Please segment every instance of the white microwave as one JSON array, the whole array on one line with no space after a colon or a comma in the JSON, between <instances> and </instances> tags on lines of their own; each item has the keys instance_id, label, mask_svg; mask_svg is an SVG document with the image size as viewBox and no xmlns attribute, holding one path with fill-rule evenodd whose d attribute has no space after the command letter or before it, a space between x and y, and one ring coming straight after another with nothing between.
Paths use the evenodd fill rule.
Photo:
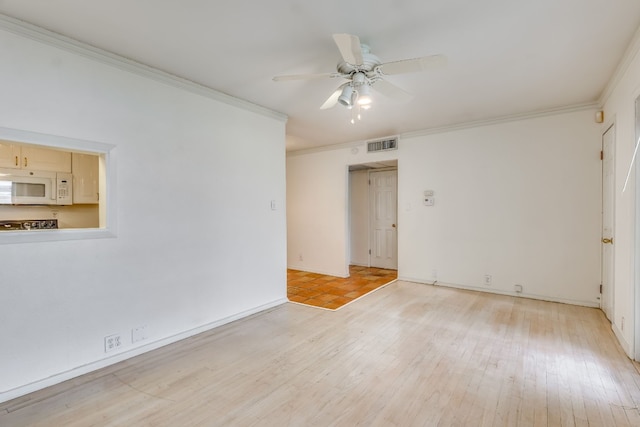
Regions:
<instances>
[{"instance_id":1,"label":"white microwave","mask_svg":"<svg viewBox=\"0 0 640 427\"><path fill-rule=\"evenodd\" d=\"M72 205L72 174L68 173L41 171L31 171L15 169L0 169L0 204L27 205Z\"/></svg>"}]
</instances>

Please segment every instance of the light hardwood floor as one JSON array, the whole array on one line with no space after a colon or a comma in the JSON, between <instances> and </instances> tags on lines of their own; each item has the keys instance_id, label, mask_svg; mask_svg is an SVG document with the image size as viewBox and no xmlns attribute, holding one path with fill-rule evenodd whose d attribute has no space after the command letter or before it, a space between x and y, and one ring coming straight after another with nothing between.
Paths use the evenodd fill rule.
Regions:
<instances>
[{"instance_id":1,"label":"light hardwood floor","mask_svg":"<svg viewBox=\"0 0 640 427\"><path fill-rule=\"evenodd\" d=\"M640 426L640 374L618 345L603 314L595 309L409 283L398 281L335 312L289 303L82 377L0 405L0 426L448 426Z\"/></svg>"}]
</instances>

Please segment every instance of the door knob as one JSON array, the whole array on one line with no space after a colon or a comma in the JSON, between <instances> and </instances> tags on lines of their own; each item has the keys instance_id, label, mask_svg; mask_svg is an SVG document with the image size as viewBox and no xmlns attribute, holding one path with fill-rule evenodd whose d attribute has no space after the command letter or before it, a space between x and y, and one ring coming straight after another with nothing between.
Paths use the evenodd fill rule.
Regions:
<instances>
[{"instance_id":1,"label":"door knob","mask_svg":"<svg viewBox=\"0 0 640 427\"><path fill-rule=\"evenodd\" d=\"M602 243L607 244L613 244L613 238L602 238Z\"/></svg>"},{"instance_id":2,"label":"door knob","mask_svg":"<svg viewBox=\"0 0 640 427\"><path fill-rule=\"evenodd\" d=\"M392 227L395 228L396 228L396 224L392 224Z\"/></svg>"}]
</instances>

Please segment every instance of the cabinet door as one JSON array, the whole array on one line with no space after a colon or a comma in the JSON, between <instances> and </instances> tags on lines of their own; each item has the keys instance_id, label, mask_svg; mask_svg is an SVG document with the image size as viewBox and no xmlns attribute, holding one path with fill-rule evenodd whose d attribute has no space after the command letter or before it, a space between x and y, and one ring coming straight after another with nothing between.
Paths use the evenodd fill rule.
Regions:
<instances>
[{"instance_id":1,"label":"cabinet door","mask_svg":"<svg viewBox=\"0 0 640 427\"><path fill-rule=\"evenodd\" d=\"M0 140L0 167L7 168L20 168L20 146L9 142Z\"/></svg>"},{"instance_id":2,"label":"cabinet door","mask_svg":"<svg viewBox=\"0 0 640 427\"><path fill-rule=\"evenodd\" d=\"M21 169L44 171L64 172L71 173L71 153L68 152L29 146L22 146L21 155Z\"/></svg>"},{"instance_id":3,"label":"cabinet door","mask_svg":"<svg viewBox=\"0 0 640 427\"><path fill-rule=\"evenodd\" d=\"M98 203L99 197L99 157L96 155L73 153L72 158L73 188L73 204L94 204Z\"/></svg>"}]
</instances>

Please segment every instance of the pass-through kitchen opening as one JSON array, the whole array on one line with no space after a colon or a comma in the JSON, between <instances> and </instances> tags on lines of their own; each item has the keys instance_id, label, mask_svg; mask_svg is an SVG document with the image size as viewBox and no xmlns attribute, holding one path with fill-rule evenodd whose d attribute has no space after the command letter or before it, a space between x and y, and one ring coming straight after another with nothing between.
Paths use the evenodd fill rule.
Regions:
<instances>
[{"instance_id":1,"label":"pass-through kitchen opening","mask_svg":"<svg viewBox=\"0 0 640 427\"><path fill-rule=\"evenodd\" d=\"M44 230L100 228L101 222L100 195L101 182L104 178L104 157L99 153L82 152L24 143L18 141L0 140L0 231L13 232L27 231L31 232Z\"/></svg>"}]
</instances>

